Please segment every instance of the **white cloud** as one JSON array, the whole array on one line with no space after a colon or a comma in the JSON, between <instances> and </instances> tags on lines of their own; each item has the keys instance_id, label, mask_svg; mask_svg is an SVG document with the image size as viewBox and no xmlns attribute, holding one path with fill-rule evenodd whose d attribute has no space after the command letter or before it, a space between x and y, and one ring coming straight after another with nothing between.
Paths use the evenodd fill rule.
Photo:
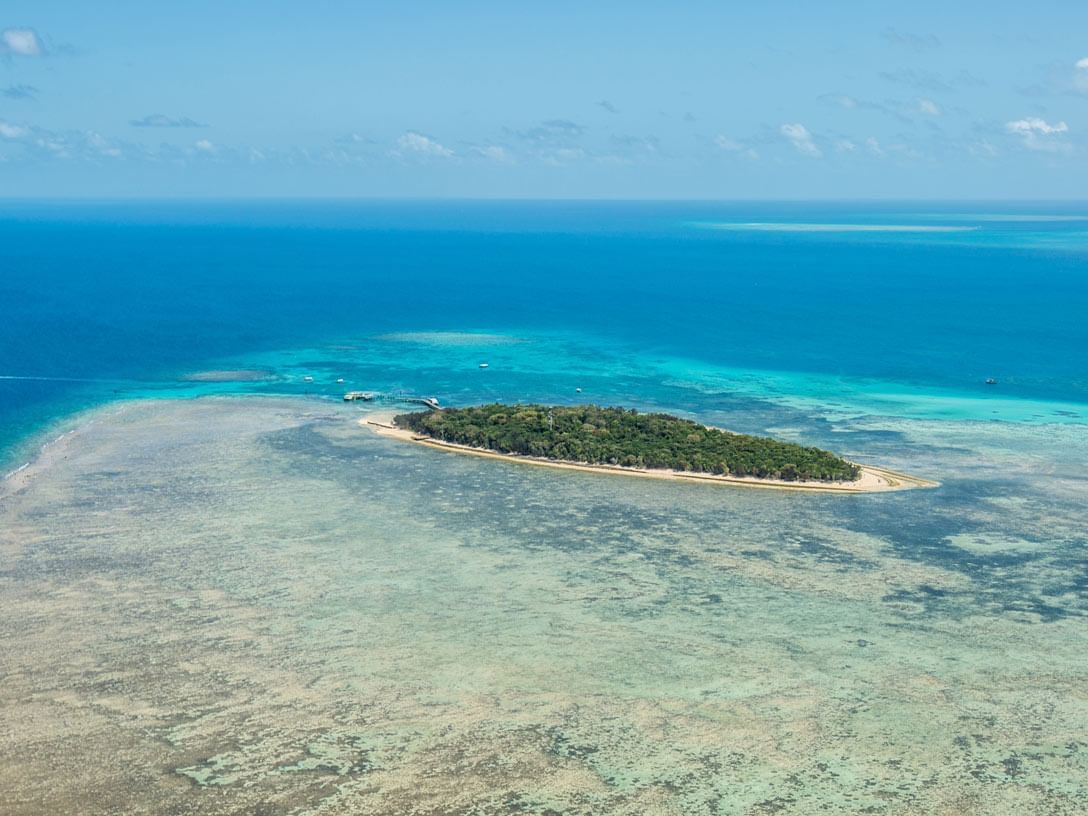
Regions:
<instances>
[{"instance_id":1,"label":"white cloud","mask_svg":"<svg viewBox=\"0 0 1088 816\"><path fill-rule=\"evenodd\" d=\"M33 29L25 28L9 28L0 32L0 53L11 54L22 56L40 56L45 52L39 37Z\"/></svg>"},{"instance_id":2,"label":"white cloud","mask_svg":"<svg viewBox=\"0 0 1088 816\"><path fill-rule=\"evenodd\" d=\"M0 137L11 140L17 140L25 138L30 132L28 128L10 123L4 120L0 120Z\"/></svg>"},{"instance_id":3,"label":"white cloud","mask_svg":"<svg viewBox=\"0 0 1088 816\"><path fill-rule=\"evenodd\" d=\"M855 151L857 146L854 142L848 139L841 139L836 142L836 149L841 152L847 153L851 153Z\"/></svg>"},{"instance_id":4,"label":"white cloud","mask_svg":"<svg viewBox=\"0 0 1088 816\"><path fill-rule=\"evenodd\" d=\"M759 159L759 154L755 149L748 146L743 143L736 141L724 135L718 135L714 141L717 147L724 151L740 155L748 159L755 160Z\"/></svg>"},{"instance_id":5,"label":"white cloud","mask_svg":"<svg viewBox=\"0 0 1088 816\"><path fill-rule=\"evenodd\" d=\"M134 127L153 127L176 128L194 128L205 127L200 123L187 117L174 118L161 114L152 114L136 120L132 120L128 123Z\"/></svg>"},{"instance_id":6,"label":"white cloud","mask_svg":"<svg viewBox=\"0 0 1088 816\"><path fill-rule=\"evenodd\" d=\"M1076 71L1072 82L1078 91L1088 94L1088 56L1079 60L1075 64Z\"/></svg>"},{"instance_id":7,"label":"white cloud","mask_svg":"<svg viewBox=\"0 0 1088 816\"><path fill-rule=\"evenodd\" d=\"M803 154L815 158L822 157L822 152L814 142L812 135L805 126L799 123L791 124L783 124L780 129L781 134L792 143L795 148Z\"/></svg>"},{"instance_id":8,"label":"white cloud","mask_svg":"<svg viewBox=\"0 0 1088 816\"><path fill-rule=\"evenodd\" d=\"M1006 130L1010 133L1021 137L1023 145L1030 150L1050 152L1058 152L1070 150L1068 143L1058 138L1069 132L1068 126L1063 120L1053 125L1038 117L1029 117L1006 123Z\"/></svg>"},{"instance_id":9,"label":"white cloud","mask_svg":"<svg viewBox=\"0 0 1088 816\"><path fill-rule=\"evenodd\" d=\"M478 148L479 155L494 162L506 164L513 163L513 158L504 147L493 145Z\"/></svg>"},{"instance_id":10,"label":"white cloud","mask_svg":"<svg viewBox=\"0 0 1088 816\"><path fill-rule=\"evenodd\" d=\"M918 110L922 113L934 116L940 116L942 111L939 105L931 99L923 98L919 98L917 101Z\"/></svg>"},{"instance_id":11,"label":"white cloud","mask_svg":"<svg viewBox=\"0 0 1088 816\"><path fill-rule=\"evenodd\" d=\"M238 158L237 151L217 145L206 139L199 140L187 146L173 146L164 143L155 147L129 143L93 130L76 130L54 131L32 124L16 124L0 118L0 144L15 144L20 146L20 152L8 158L14 161L24 158L101 162L103 158L112 159L156 162L161 161L182 161L202 156L229 160Z\"/></svg>"},{"instance_id":12,"label":"white cloud","mask_svg":"<svg viewBox=\"0 0 1088 816\"><path fill-rule=\"evenodd\" d=\"M72 159L72 154L67 143L62 136L50 135L36 139L35 144L39 149L46 151L56 157L62 159Z\"/></svg>"},{"instance_id":13,"label":"white cloud","mask_svg":"<svg viewBox=\"0 0 1088 816\"><path fill-rule=\"evenodd\" d=\"M1041 118L1033 117L1008 122L1006 127L1009 132L1021 134L1034 133L1045 135L1059 134L1068 132L1069 128L1064 121L1051 125Z\"/></svg>"},{"instance_id":14,"label":"white cloud","mask_svg":"<svg viewBox=\"0 0 1088 816\"><path fill-rule=\"evenodd\" d=\"M867 149L872 155L880 157L884 156L885 152L881 146L879 141L874 137L870 136L866 140L865 144Z\"/></svg>"},{"instance_id":15,"label":"white cloud","mask_svg":"<svg viewBox=\"0 0 1088 816\"><path fill-rule=\"evenodd\" d=\"M449 158L454 156L454 152L434 139L414 131L410 131L403 134L397 141L397 148L395 152L399 155L413 155L422 157Z\"/></svg>"},{"instance_id":16,"label":"white cloud","mask_svg":"<svg viewBox=\"0 0 1088 816\"><path fill-rule=\"evenodd\" d=\"M99 155L111 158L123 158L124 152L122 149L99 134L94 132L87 133L87 145L90 150L98 153Z\"/></svg>"}]
</instances>

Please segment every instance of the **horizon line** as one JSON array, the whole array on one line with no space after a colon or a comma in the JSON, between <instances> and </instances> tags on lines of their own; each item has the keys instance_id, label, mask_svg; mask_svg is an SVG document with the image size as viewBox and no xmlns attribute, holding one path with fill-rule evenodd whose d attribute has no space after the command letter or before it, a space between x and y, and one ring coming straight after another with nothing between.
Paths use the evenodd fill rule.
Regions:
<instances>
[{"instance_id":1,"label":"horizon line","mask_svg":"<svg viewBox=\"0 0 1088 816\"><path fill-rule=\"evenodd\" d=\"M1088 197L1059 197L1039 198L1017 197L967 197L963 198L885 197L699 197L539 196L407 196L309 195L138 195L8 196L0 194L0 204L29 203L90 203L113 202L195 203L206 202L355 202L394 203L616 203L717 203L725 204L886 203L963 204L988 203L1049 204L1088 204Z\"/></svg>"}]
</instances>

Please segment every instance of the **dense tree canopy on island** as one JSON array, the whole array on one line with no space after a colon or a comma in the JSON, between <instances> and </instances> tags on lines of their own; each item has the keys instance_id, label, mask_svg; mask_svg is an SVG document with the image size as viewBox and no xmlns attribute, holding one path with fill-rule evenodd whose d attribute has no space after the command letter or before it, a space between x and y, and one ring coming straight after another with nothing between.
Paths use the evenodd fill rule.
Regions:
<instances>
[{"instance_id":1,"label":"dense tree canopy on island","mask_svg":"<svg viewBox=\"0 0 1088 816\"><path fill-rule=\"evenodd\" d=\"M662 413L643 413L618 407L514 405L490 404L472 407L403 414L394 418L397 426L437 440L501 452L583 463L757 477L786 480L854 481L860 474L858 467L825 450L764 438L730 433Z\"/></svg>"}]
</instances>

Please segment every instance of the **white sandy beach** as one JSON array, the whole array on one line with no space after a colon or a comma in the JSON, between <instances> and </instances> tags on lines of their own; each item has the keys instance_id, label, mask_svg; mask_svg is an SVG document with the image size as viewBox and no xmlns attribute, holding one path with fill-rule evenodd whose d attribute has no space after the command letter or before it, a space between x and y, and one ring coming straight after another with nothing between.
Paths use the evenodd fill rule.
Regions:
<instances>
[{"instance_id":1,"label":"white sandy beach","mask_svg":"<svg viewBox=\"0 0 1088 816\"><path fill-rule=\"evenodd\" d=\"M387 437L453 452L547 467L588 472L596 472L662 479L707 482L757 488L801 491L808 492L861 493L889 492L917 488L930 488L939 486L938 482L923 479L868 465L857 464L861 469L861 476L853 482L827 482L811 480L790 482L752 477L741 477L660 469L633 468L607 465L569 462L497 452L436 440L393 425L394 412L381 412L367 415L358 421L361 426Z\"/></svg>"}]
</instances>

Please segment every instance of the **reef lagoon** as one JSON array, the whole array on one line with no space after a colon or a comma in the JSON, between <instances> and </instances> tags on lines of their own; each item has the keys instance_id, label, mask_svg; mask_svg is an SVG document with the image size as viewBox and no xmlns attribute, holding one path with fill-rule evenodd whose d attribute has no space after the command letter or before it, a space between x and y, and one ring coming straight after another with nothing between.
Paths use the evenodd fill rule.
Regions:
<instances>
[{"instance_id":1,"label":"reef lagoon","mask_svg":"<svg viewBox=\"0 0 1088 816\"><path fill-rule=\"evenodd\" d=\"M1083 813L1088 787L1083 486L1074 475L1036 474L986 424L928 444L928 460L946 480L940 490L858 496L805 495L542 469L444 454L359 430L359 409L310 400L251 397L133 402L96 411L46 449L44 460L8 480L2 506L4 680L0 700L5 719L0 780L9 812L244 813ZM1082 433L1047 440L1066 455L1088 454ZM898 430L908 439L927 432L905 421Z\"/></svg>"}]
</instances>

